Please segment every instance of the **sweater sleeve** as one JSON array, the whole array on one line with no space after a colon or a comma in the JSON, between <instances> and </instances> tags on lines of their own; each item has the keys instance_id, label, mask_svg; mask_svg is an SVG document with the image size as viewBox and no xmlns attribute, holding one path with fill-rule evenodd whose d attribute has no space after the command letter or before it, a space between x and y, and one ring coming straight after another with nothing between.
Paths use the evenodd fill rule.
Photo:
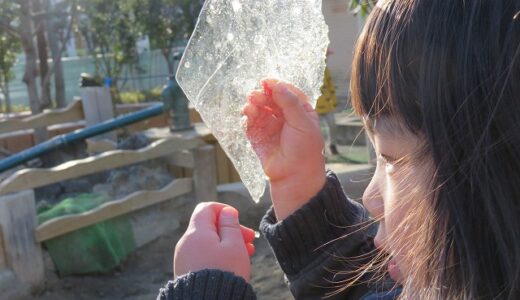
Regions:
<instances>
[{"instance_id":1,"label":"sweater sleeve","mask_svg":"<svg viewBox=\"0 0 520 300\"><path fill-rule=\"evenodd\" d=\"M371 223L368 214L362 205L347 199L335 174L328 172L325 186L312 200L283 221L278 222L272 207L267 213L261 222L260 229L270 244L280 265L287 277L290 289L296 299L320 299L327 295L332 295L329 299L360 299L370 291L369 286L364 282L347 289L341 290L345 280L349 279L348 275L361 267L371 259L370 253L374 253L373 237L375 233L375 225ZM368 274L360 281L366 282Z\"/></svg>"},{"instance_id":2,"label":"sweater sleeve","mask_svg":"<svg viewBox=\"0 0 520 300\"><path fill-rule=\"evenodd\" d=\"M173 281L168 282L165 287L160 290L157 300L208 300L212 299L235 300L254 300L256 297L251 286L243 278L236 276L232 273L219 270L201 270L203 271L193 272L180 277Z\"/></svg>"}]
</instances>

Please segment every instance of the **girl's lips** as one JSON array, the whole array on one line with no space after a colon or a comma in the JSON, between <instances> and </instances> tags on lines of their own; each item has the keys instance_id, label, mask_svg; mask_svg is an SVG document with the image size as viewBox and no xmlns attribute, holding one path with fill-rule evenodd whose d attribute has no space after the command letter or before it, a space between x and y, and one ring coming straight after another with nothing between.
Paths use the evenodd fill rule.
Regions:
<instances>
[{"instance_id":1,"label":"girl's lips","mask_svg":"<svg viewBox=\"0 0 520 300\"><path fill-rule=\"evenodd\" d=\"M399 282L402 276L401 277L401 272L399 267L396 262L394 258L390 259L387 265L389 275L394 281ZM373 241L375 246L377 250L383 251L381 243L378 239L374 239Z\"/></svg>"},{"instance_id":2,"label":"girl's lips","mask_svg":"<svg viewBox=\"0 0 520 300\"><path fill-rule=\"evenodd\" d=\"M389 275L394 281L399 282L401 278L401 273L399 267L394 259L391 259L388 263L388 271Z\"/></svg>"}]
</instances>

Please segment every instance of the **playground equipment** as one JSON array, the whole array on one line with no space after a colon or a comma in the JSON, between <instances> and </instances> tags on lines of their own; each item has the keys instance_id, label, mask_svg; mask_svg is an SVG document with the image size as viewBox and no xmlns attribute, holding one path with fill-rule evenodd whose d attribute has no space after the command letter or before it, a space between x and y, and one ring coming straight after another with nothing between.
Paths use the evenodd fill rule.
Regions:
<instances>
[{"instance_id":1,"label":"playground equipment","mask_svg":"<svg viewBox=\"0 0 520 300\"><path fill-rule=\"evenodd\" d=\"M150 118L163 113L164 111L164 104L157 104L137 112L121 116L95 125L84 129L81 129L71 133L57 136L47 141L2 160L0 160L0 173L15 167L28 161L51 151L65 145L109 132L116 129Z\"/></svg>"},{"instance_id":2,"label":"playground equipment","mask_svg":"<svg viewBox=\"0 0 520 300\"><path fill-rule=\"evenodd\" d=\"M190 117L188 104L188 100L182 90L173 76L169 76L167 84L164 87L161 95L161 99L165 105L165 109L170 115L172 122L171 131L180 131L192 129L193 127L190 122Z\"/></svg>"}]
</instances>

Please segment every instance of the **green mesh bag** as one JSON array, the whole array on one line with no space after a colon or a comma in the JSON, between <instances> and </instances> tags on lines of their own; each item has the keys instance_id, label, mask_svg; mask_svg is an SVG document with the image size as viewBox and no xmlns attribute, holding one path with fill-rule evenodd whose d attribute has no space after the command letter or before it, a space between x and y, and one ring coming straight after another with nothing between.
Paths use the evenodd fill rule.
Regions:
<instances>
[{"instance_id":1,"label":"green mesh bag","mask_svg":"<svg viewBox=\"0 0 520 300\"><path fill-rule=\"evenodd\" d=\"M75 231L44 242L60 276L100 273L105 273L111 271L122 263L129 254L136 249L136 244L130 221L127 216L121 216L93 225ZM38 221L40 225L49 220L66 215L82 213L93 209L110 200L107 196L95 194L83 194L76 197L66 199L58 204L43 211L38 214Z\"/></svg>"}]
</instances>

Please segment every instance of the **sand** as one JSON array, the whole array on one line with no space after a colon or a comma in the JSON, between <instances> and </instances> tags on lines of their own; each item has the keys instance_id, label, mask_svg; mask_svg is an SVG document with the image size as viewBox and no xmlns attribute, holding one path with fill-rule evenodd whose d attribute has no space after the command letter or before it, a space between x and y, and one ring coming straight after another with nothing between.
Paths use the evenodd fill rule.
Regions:
<instances>
[{"instance_id":1,"label":"sand","mask_svg":"<svg viewBox=\"0 0 520 300\"><path fill-rule=\"evenodd\" d=\"M118 299L133 300L156 299L159 288L172 278L172 255L174 246L179 237L170 235L161 237L132 254L118 270L108 275L86 276L60 278L48 271L47 280L45 289L33 296L25 299L49 300L96 299ZM252 259L252 277L251 282L259 299L293 299L284 281L284 277L266 241L261 237L255 243L257 250Z\"/></svg>"}]
</instances>

